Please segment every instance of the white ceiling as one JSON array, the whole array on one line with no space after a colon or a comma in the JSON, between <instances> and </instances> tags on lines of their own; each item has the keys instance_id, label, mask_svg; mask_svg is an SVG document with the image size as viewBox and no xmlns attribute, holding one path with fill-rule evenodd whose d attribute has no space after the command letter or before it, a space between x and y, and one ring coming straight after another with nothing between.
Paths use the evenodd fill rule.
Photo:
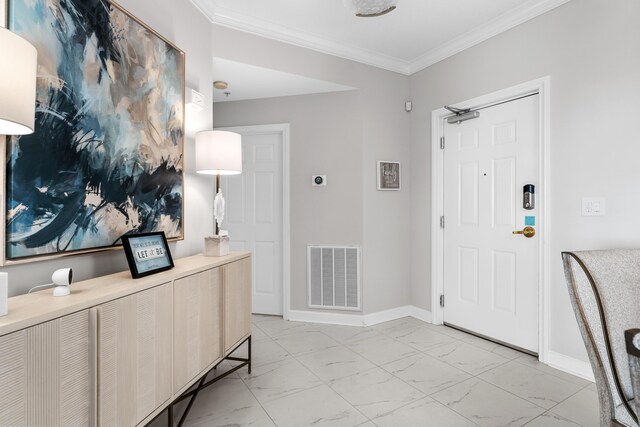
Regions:
<instances>
[{"instance_id":1,"label":"white ceiling","mask_svg":"<svg viewBox=\"0 0 640 427\"><path fill-rule=\"evenodd\" d=\"M213 61L214 80L220 80L228 82L228 88L224 90L214 89L213 102L237 101L251 99L321 93L351 90L356 88L279 71L237 62L215 57ZM230 92L228 98L223 92Z\"/></svg>"},{"instance_id":2,"label":"white ceiling","mask_svg":"<svg viewBox=\"0 0 640 427\"><path fill-rule=\"evenodd\" d=\"M375 18L358 18L351 14L341 0L191 0L213 23L252 33L405 74L411 74L563 4L571 0L399 0L397 9L389 14Z\"/></svg>"}]
</instances>

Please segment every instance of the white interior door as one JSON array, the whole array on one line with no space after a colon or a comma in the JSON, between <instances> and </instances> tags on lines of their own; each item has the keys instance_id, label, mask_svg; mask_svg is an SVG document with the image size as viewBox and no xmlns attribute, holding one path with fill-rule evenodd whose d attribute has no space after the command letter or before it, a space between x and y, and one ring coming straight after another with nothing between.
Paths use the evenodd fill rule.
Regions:
<instances>
[{"instance_id":1,"label":"white interior door","mask_svg":"<svg viewBox=\"0 0 640 427\"><path fill-rule=\"evenodd\" d=\"M283 133L279 131L260 131L253 127L249 127L245 130L238 128L232 130L242 134L243 164L243 172L239 175L222 177L221 184L226 202L226 217L223 221L222 228L230 232L230 250L251 252L253 259L252 283L253 299L252 313L283 315L283 248L282 239L283 215L282 208L283 170L282 166Z\"/></svg>"},{"instance_id":2,"label":"white interior door","mask_svg":"<svg viewBox=\"0 0 640 427\"><path fill-rule=\"evenodd\" d=\"M445 294L444 317L445 322L532 352L538 353L538 300L539 236L527 238L523 235L513 235L512 231L524 229L526 216L538 218L539 204L532 210L523 209L523 186L527 184L539 185L539 95L534 95L480 110L480 117L457 124L445 124L444 181L444 290Z\"/></svg>"}]
</instances>

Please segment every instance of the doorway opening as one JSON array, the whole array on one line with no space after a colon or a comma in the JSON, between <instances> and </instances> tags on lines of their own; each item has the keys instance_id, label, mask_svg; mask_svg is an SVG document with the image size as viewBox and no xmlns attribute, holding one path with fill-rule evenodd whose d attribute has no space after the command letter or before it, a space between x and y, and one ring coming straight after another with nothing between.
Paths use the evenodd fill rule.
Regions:
<instances>
[{"instance_id":1,"label":"doorway opening","mask_svg":"<svg viewBox=\"0 0 640 427\"><path fill-rule=\"evenodd\" d=\"M252 314L282 315L285 320L289 318L290 270L290 217L289 124L264 125L216 128L242 134L243 162L243 173L239 175L222 177L221 186L227 200L227 211L226 226L229 230L230 240L230 250L235 251L251 251L253 256L252 270Z\"/></svg>"}]
</instances>

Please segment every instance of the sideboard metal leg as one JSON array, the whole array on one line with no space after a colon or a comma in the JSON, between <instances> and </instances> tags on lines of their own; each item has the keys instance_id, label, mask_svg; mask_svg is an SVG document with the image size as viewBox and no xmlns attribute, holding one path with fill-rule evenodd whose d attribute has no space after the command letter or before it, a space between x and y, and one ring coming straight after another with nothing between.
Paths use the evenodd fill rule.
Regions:
<instances>
[{"instance_id":1,"label":"sideboard metal leg","mask_svg":"<svg viewBox=\"0 0 640 427\"><path fill-rule=\"evenodd\" d=\"M183 393L180 397L176 398L168 408L169 414L169 427L174 427L173 414L173 407L182 400L189 399L189 402L176 426L182 427L200 391L206 388L236 371L246 366L248 367L248 373L251 374L252 341L249 335L245 340L236 345L229 353L229 355L220 360L217 365L211 368L200 380L198 385ZM239 364L206 382L209 373L216 371L219 364L226 360L229 361L242 362ZM242 358L230 356L246 342L248 346L247 358Z\"/></svg>"},{"instance_id":2,"label":"sideboard metal leg","mask_svg":"<svg viewBox=\"0 0 640 427\"><path fill-rule=\"evenodd\" d=\"M248 374L251 374L252 366L252 338L253 337L249 336L248 341Z\"/></svg>"},{"instance_id":3,"label":"sideboard metal leg","mask_svg":"<svg viewBox=\"0 0 640 427\"><path fill-rule=\"evenodd\" d=\"M188 404L183 414L178 423L177 427L182 427L191 409L193 404L197 397L199 392L203 387L202 387L208 375L209 374L207 374L202 377L194 393L189 400Z\"/></svg>"}]
</instances>

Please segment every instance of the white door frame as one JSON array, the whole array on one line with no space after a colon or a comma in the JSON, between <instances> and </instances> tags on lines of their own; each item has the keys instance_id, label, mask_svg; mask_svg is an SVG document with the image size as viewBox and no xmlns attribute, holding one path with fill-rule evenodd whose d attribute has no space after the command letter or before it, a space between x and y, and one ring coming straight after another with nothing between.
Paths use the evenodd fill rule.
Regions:
<instances>
[{"instance_id":1,"label":"white door frame","mask_svg":"<svg viewBox=\"0 0 640 427\"><path fill-rule=\"evenodd\" d=\"M539 276L539 360L544 363L548 362L549 336L550 255L549 247L550 227L550 170L550 76L541 78L456 104L456 108L477 108L517 98L527 94L539 93L539 163L540 189L536 193L543 209L538 213L536 232L540 237ZM439 306L440 295L444 295L444 230L440 226L440 218L444 213L444 150L440 150L440 142L444 134L445 119L453 114L443 107L432 112L432 201L431 224L432 231L431 246L432 283L431 290L431 305L432 323L443 324L443 309Z\"/></svg>"},{"instance_id":2,"label":"white door frame","mask_svg":"<svg viewBox=\"0 0 640 427\"><path fill-rule=\"evenodd\" d=\"M279 124L259 125L214 128L217 130L222 130L251 135L255 135L269 133L281 133L282 137L282 209L283 216L282 221L282 256L283 290L282 294L283 298L283 319L289 320L290 302L290 126L287 122Z\"/></svg>"}]
</instances>

